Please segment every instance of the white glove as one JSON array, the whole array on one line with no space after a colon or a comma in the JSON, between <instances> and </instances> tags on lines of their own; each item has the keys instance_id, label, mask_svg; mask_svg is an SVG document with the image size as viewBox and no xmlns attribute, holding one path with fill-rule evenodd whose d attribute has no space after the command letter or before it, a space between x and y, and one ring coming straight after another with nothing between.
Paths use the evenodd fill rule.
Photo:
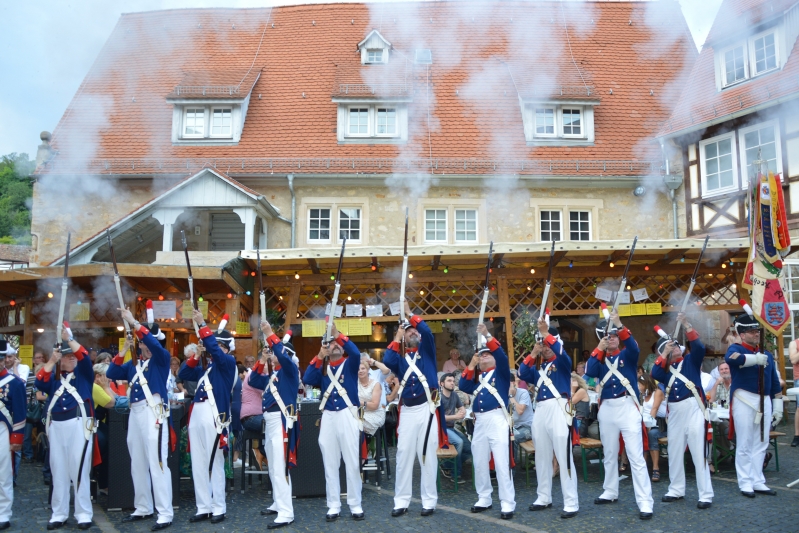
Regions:
<instances>
[{"instance_id":1,"label":"white glove","mask_svg":"<svg viewBox=\"0 0 799 533\"><path fill-rule=\"evenodd\" d=\"M757 353L753 354L745 354L745 362L741 367L748 367L757 365L764 366L768 363L768 357L763 353Z\"/></svg>"},{"instance_id":2,"label":"white glove","mask_svg":"<svg viewBox=\"0 0 799 533\"><path fill-rule=\"evenodd\" d=\"M783 398L772 399L772 425L775 426L779 424L783 417Z\"/></svg>"}]
</instances>

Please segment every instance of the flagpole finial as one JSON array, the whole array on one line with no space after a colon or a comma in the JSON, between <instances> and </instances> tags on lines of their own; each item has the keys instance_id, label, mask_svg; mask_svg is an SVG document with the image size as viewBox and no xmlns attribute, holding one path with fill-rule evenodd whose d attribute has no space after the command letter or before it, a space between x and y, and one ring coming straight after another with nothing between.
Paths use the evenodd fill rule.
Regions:
<instances>
[{"instance_id":1,"label":"flagpole finial","mask_svg":"<svg viewBox=\"0 0 799 533\"><path fill-rule=\"evenodd\" d=\"M758 152L757 159L751 162L754 168L755 168L757 173L766 174L768 173L767 166L767 161L762 159L762 148L758 148Z\"/></svg>"}]
</instances>

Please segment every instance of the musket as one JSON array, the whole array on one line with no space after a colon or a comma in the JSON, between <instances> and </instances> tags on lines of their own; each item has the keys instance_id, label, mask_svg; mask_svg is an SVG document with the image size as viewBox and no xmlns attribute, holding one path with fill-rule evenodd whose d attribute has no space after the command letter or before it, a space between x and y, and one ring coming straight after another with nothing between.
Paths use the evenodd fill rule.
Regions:
<instances>
[{"instance_id":1,"label":"musket","mask_svg":"<svg viewBox=\"0 0 799 533\"><path fill-rule=\"evenodd\" d=\"M56 339L55 348L59 349L62 345L61 335L62 333L65 308L69 281L68 278L68 273L70 249L71 234L68 232L64 265L64 273L62 281L58 317L56 328ZM56 379L60 379L61 375L61 369L60 358L56 365Z\"/></svg>"},{"instance_id":2,"label":"musket","mask_svg":"<svg viewBox=\"0 0 799 533\"><path fill-rule=\"evenodd\" d=\"M617 310L621 300L622 295L626 287L627 277L630 266L633 258L638 236L635 236L631 247L626 266L625 267L617 294L612 307L611 312ZM608 315L605 330L605 335L606 337L610 326L610 320Z\"/></svg>"},{"instance_id":3,"label":"musket","mask_svg":"<svg viewBox=\"0 0 799 533\"><path fill-rule=\"evenodd\" d=\"M184 250L186 263L188 274L188 278L187 278L191 303L194 310L198 310L198 304L194 294L193 280L189 255L188 246L184 230L181 230L181 235L182 245ZM192 316L190 319L194 327L198 342L201 340L199 331L199 327L194 320ZM202 352L201 356L204 369L207 365L201 341L198 346L198 348Z\"/></svg>"},{"instance_id":4,"label":"musket","mask_svg":"<svg viewBox=\"0 0 799 533\"><path fill-rule=\"evenodd\" d=\"M484 317L490 291L490 280L491 266L493 254L493 241L490 241L487 264L486 266L485 281L478 322L478 324L482 324L484 320ZM480 348L485 345L485 338L481 335L479 335L477 345Z\"/></svg>"},{"instance_id":5,"label":"musket","mask_svg":"<svg viewBox=\"0 0 799 533\"><path fill-rule=\"evenodd\" d=\"M548 296L550 292L553 269L555 241L553 239L551 246L550 256L548 266L548 271L546 283L544 289L539 315L539 319L543 318L547 321L548 310L547 306ZM540 369L543 353L539 351L539 354L536 358L536 368Z\"/></svg>"},{"instance_id":6,"label":"musket","mask_svg":"<svg viewBox=\"0 0 799 533\"><path fill-rule=\"evenodd\" d=\"M110 230L107 229L107 237L109 248L110 258L111 256L114 272L114 281L118 298L120 309L126 309L122 293L117 263L110 233ZM130 341L132 341L131 325L127 321L123 319L124 326L126 331L126 338ZM131 358L135 366L138 364L138 357L135 348L131 345Z\"/></svg>"},{"instance_id":7,"label":"musket","mask_svg":"<svg viewBox=\"0 0 799 533\"><path fill-rule=\"evenodd\" d=\"M404 244L404 249L402 271L400 290L400 310L399 314L400 324L406 320L404 306L406 299L405 294L406 282L408 274L408 207L406 207L405 219Z\"/></svg>"},{"instance_id":8,"label":"musket","mask_svg":"<svg viewBox=\"0 0 799 533\"><path fill-rule=\"evenodd\" d=\"M694 289L701 264L702 258L708 243L709 235L707 235L696 263L694 272L693 273L688 290L681 307L680 313L685 313L691 296ZM678 321L676 325L675 332L672 338L676 341L682 324Z\"/></svg>"},{"instance_id":9,"label":"musket","mask_svg":"<svg viewBox=\"0 0 799 533\"><path fill-rule=\"evenodd\" d=\"M265 297L265 291L263 286L262 273L259 249L256 249L256 253L257 263L256 262L257 277L259 285L260 318L262 322L266 322ZM268 375L272 372L271 358L267 358L266 366ZM263 335L264 347L267 346L265 335L262 334L259 326L259 336Z\"/></svg>"},{"instance_id":10,"label":"musket","mask_svg":"<svg viewBox=\"0 0 799 533\"><path fill-rule=\"evenodd\" d=\"M335 280L335 285L333 297L330 303L330 310L327 316L327 327L325 337L323 340L323 345L328 346L332 341L332 329L334 322L336 307L340 290L341 271L342 271L344 253L346 244L346 236L343 240ZM325 356L323 363L322 376L326 375L329 356Z\"/></svg>"}]
</instances>

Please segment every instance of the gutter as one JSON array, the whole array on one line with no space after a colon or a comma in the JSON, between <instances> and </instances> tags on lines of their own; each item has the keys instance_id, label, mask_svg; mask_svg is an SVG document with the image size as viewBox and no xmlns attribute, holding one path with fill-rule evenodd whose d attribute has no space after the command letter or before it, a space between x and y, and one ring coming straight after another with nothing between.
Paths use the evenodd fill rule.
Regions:
<instances>
[{"instance_id":1,"label":"gutter","mask_svg":"<svg viewBox=\"0 0 799 533\"><path fill-rule=\"evenodd\" d=\"M287 174L288 185L291 195L291 214L292 218L290 222L291 224L291 248L296 248L296 197L293 183L294 181L294 174Z\"/></svg>"}]
</instances>

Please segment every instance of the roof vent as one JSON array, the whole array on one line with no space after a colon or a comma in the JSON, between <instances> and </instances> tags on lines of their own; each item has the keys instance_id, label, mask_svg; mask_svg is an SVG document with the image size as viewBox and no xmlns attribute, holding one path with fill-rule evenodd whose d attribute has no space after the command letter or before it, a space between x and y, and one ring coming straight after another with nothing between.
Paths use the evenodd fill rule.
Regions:
<instances>
[{"instance_id":1,"label":"roof vent","mask_svg":"<svg viewBox=\"0 0 799 533\"><path fill-rule=\"evenodd\" d=\"M415 63L420 64L433 64L432 57L432 53L430 49L415 49Z\"/></svg>"}]
</instances>

